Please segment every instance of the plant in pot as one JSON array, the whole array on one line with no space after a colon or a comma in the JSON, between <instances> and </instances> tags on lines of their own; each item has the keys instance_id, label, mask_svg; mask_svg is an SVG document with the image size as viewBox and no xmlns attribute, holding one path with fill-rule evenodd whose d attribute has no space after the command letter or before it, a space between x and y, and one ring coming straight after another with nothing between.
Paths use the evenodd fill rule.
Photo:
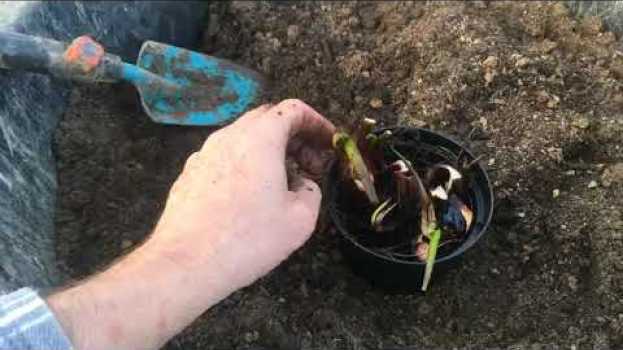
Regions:
<instances>
[{"instance_id":1,"label":"plant in pot","mask_svg":"<svg viewBox=\"0 0 623 350\"><path fill-rule=\"evenodd\" d=\"M342 246L355 271L370 279L373 283L392 288L427 290L432 276L438 265L442 265L443 270L457 262L459 256L476 242L484 232L492 214L492 192L487 175L469 151L451 140L427 130L410 128L392 128L375 131L376 121L364 118L349 132L337 132L332 140L339 159L331 170L328 190L331 216L343 238Z\"/></svg>"}]
</instances>

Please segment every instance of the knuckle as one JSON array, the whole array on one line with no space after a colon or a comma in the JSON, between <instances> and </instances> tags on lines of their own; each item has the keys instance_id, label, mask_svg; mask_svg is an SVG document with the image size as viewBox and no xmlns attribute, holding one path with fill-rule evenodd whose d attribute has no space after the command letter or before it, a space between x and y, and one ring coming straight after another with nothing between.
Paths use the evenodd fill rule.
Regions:
<instances>
[{"instance_id":1,"label":"knuckle","mask_svg":"<svg viewBox=\"0 0 623 350\"><path fill-rule=\"evenodd\" d=\"M302 220L301 225L302 230L306 233L311 233L315 230L317 217L316 217L315 213L310 210L309 214L306 219Z\"/></svg>"},{"instance_id":2,"label":"knuckle","mask_svg":"<svg viewBox=\"0 0 623 350\"><path fill-rule=\"evenodd\" d=\"M188 170L193 168L197 166L197 165L200 161L200 152L193 152L187 159L185 164L184 166L184 170Z\"/></svg>"},{"instance_id":3,"label":"knuckle","mask_svg":"<svg viewBox=\"0 0 623 350\"><path fill-rule=\"evenodd\" d=\"M202 149L204 149L210 147L210 145L220 143L224 137L224 133L223 129L221 129L210 134L206 139L203 144Z\"/></svg>"},{"instance_id":4,"label":"knuckle","mask_svg":"<svg viewBox=\"0 0 623 350\"><path fill-rule=\"evenodd\" d=\"M293 107L301 107L305 104L304 103L302 100L298 99L287 99L283 101L279 104L281 105Z\"/></svg>"},{"instance_id":5,"label":"knuckle","mask_svg":"<svg viewBox=\"0 0 623 350\"><path fill-rule=\"evenodd\" d=\"M306 185L308 189L308 190L313 191L316 196L321 197L322 193L321 195L320 186L314 181L311 180L307 181Z\"/></svg>"},{"instance_id":6,"label":"knuckle","mask_svg":"<svg viewBox=\"0 0 623 350\"><path fill-rule=\"evenodd\" d=\"M174 181L169 191L167 202L175 201L180 195L180 193L183 193L184 186L185 180L185 175L181 174L176 181Z\"/></svg>"}]
</instances>

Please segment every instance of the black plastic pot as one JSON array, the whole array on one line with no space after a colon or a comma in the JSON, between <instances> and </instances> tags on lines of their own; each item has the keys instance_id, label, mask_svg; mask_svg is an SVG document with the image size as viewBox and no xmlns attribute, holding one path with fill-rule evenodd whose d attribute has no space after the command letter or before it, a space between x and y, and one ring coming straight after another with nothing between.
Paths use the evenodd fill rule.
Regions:
<instances>
[{"instance_id":1,"label":"black plastic pot","mask_svg":"<svg viewBox=\"0 0 623 350\"><path fill-rule=\"evenodd\" d=\"M373 247L354 232L353 220L361 222L362 217L353 217L353 212L349 212L350 203L339 197L345 191L340 191L339 170L335 164L330 172L325 191L329 205L329 213L340 235L340 248L345 258L355 273L368 280L375 286L391 291L411 291L420 289L426 264L414 258L387 254L384 250ZM432 285L443 274L460 263L463 253L475 245L484 234L490 222L493 211L493 194L489 179L484 169L476 162L470 169L467 175L467 199L474 212L474 222L466 237L455 249L437 257L432 279ZM456 142L437 133L424 129L396 127L377 131L391 130L405 148L413 154L410 160L418 167L443 162L452 164L458 160L465 162L473 161L475 157L466 149Z\"/></svg>"}]
</instances>

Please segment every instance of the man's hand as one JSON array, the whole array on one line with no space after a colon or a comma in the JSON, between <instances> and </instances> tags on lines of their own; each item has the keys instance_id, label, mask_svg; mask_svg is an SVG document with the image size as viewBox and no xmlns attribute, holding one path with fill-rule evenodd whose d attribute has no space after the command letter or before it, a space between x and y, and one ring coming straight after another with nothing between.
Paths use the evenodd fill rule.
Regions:
<instances>
[{"instance_id":1,"label":"man's hand","mask_svg":"<svg viewBox=\"0 0 623 350\"><path fill-rule=\"evenodd\" d=\"M84 283L51 296L48 300L77 349L152 349L160 346L207 309L234 291L251 283L271 270L306 241L314 229L322 196L318 185L309 179L301 178L288 180L285 165L286 154L294 157L305 172L315 174L322 171L321 151L330 147L333 125L304 103L297 100L286 100L274 106L263 106L247 113L231 125L211 135L199 151L190 156L181 174L171 189L164 212L151 237L139 248L106 271Z\"/></svg>"},{"instance_id":2,"label":"man's hand","mask_svg":"<svg viewBox=\"0 0 623 350\"><path fill-rule=\"evenodd\" d=\"M307 172L316 173L321 172L320 150L330 147L334 127L310 107L298 100L287 100L273 107L263 106L248 113L230 126L211 135L199 151L190 156L181 175L173 186L164 212L152 239L174 262L188 268L202 268L201 264L219 265L222 273L228 276L226 283L230 289L243 287L265 274L305 242L315 227L321 198L318 184L308 179L300 178L293 182L297 187L289 189L285 165L287 146ZM181 258L177 252L185 252Z\"/></svg>"}]
</instances>

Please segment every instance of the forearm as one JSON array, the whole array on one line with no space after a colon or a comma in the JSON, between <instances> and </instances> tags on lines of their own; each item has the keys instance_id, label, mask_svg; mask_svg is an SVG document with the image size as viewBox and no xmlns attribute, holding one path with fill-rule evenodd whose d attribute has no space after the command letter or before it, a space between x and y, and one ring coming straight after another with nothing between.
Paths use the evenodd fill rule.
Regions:
<instances>
[{"instance_id":1,"label":"forearm","mask_svg":"<svg viewBox=\"0 0 623 350\"><path fill-rule=\"evenodd\" d=\"M320 188L312 180L302 178L289 188L285 162L286 152L310 173L320 173L318 152L329 146L335 127L310 107L297 100L286 100L275 106L260 106L208 138L200 150L189 157L181 174L170 191L166 206L156 230L145 244L104 272L76 286L52 295L47 301L78 350L121 349L156 349L181 330L207 309L234 291L248 285L267 273L307 240L315 227L321 200ZM288 150L288 144L298 146Z\"/></svg>"},{"instance_id":2,"label":"forearm","mask_svg":"<svg viewBox=\"0 0 623 350\"><path fill-rule=\"evenodd\" d=\"M197 280L193 272L198 270L219 272L213 267L199 266L209 259L198 259L186 257L172 244L167 246L150 240L104 272L76 286L57 293L48 298L48 303L77 349L155 349L161 346L170 338L179 332L209 307L224 298L229 292L227 288L210 282L219 280L218 278L201 280Z\"/></svg>"}]
</instances>

